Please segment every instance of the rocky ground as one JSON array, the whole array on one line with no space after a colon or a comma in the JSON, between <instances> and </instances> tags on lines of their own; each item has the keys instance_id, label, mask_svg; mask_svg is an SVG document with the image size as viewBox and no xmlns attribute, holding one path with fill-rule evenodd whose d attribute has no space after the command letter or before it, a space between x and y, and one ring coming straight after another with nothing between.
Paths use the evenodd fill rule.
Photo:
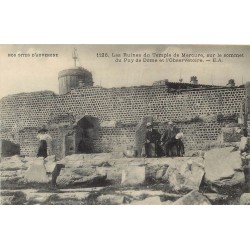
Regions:
<instances>
[{"instance_id":1,"label":"rocky ground","mask_svg":"<svg viewBox=\"0 0 250 250\"><path fill-rule=\"evenodd\" d=\"M45 159L41 158L15 156L1 159L0 167L1 193L1 204L19 204L74 205L82 204L91 205L123 205L199 205L222 204L250 204L250 195L248 186L249 180L249 157L246 153L242 157L235 147L226 147L224 148L216 148L206 152L189 152L186 157L166 158L127 158L119 155L106 153L98 154L80 154L68 156L60 161L56 161L54 156L50 156ZM57 176L57 189L51 187L51 178ZM54 171L60 166L59 171Z\"/></svg>"}]
</instances>

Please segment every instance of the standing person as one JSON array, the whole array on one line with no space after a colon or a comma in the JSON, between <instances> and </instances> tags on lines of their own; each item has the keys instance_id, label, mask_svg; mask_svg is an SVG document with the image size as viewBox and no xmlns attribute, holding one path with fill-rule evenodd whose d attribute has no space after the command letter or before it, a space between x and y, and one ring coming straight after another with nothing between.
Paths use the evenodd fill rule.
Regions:
<instances>
[{"instance_id":1,"label":"standing person","mask_svg":"<svg viewBox=\"0 0 250 250\"><path fill-rule=\"evenodd\" d=\"M158 156L158 150L160 138L160 133L155 129L153 129L153 127L152 123L148 122L146 126L147 126L146 139L145 145L145 149L146 157L154 157Z\"/></svg>"},{"instance_id":2,"label":"standing person","mask_svg":"<svg viewBox=\"0 0 250 250\"><path fill-rule=\"evenodd\" d=\"M47 149L47 145L49 141L52 141L52 139L50 135L48 134L47 133L48 130L46 128L42 128L42 129L38 131L38 133L37 137L39 140L39 147L37 155L37 157L42 157L46 158L48 156Z\"/></svg>"},{"instance_id":3,"label":"standing person","mask_svg":"<svg viewBox=\"0 0 250 250\"><path fill-rule=\"evenodd\" d=\"M169 121L167 125L165 122L165 130L161 138L162 146L163 146L165 150L165 154L167 157L172 156L174 156L174 152L173 148L175 145L176 140L176 136L179 132L180 130L174 126L173 122L171 121Z\"/></svg>"},{"instance_id":4,"label":"standing person","mask_svg":"<svg viewBox=\"0 0 250 250\"><path fill-rule=\"evenodd\" d=\"M183 134L184 133L180 132L176 135L175 139L175 143L177 150L177 156L179 156L179 157L184 155L185 154L185 150L184 145L181 139L183 138Z\"/></svg>"},{"instance_id":5,"label":"standing person","mask_svg":"<svg viewBox=\"0 0 250 250\"><path fill-rule=\"evenodd\" d=\"M57 178L60 174L61 169L66 167L64 166L66 165L60 164L56 164L56 165L52 173L52 181L51 179L52 188L57 188L57 184L56 182Z\"/></svg>"},{"instance_id":6,"label":"standing person","mask_svg":"<svg viewBox=\"0 0 250 250\"><path fill-rule=\"evenodd\" d=\"M242 154L248 151L249 150L248 139L248 130L245 128L243 128L242 132L243 136L241 137L240 146L240 153Z\"/></svg>"}]
</instances>

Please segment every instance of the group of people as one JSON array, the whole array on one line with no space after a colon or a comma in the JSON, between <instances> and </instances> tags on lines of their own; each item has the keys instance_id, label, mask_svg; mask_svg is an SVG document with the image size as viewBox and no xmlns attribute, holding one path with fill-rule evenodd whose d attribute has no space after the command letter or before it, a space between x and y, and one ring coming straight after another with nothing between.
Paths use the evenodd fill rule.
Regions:
<instances>
[{"instance_id":1,"label":"group of people","mask_svg":"<svg viewBox=\"0 0 250 250\"><path fill-rule=\"evenodd\" d=\"M182 156L185 154L184 149L184 145L182 141L183 134L180 130L180 129L175 126L174 125L172 121L169 122L164 124L164 131L162 135L155 129L153 128L153 124L149 122L146 126L147 126L146 138L145 141L144 145L145 153L142 153L147 157L160 157L164 156L169 157L178 156Z\"/></svg>"},{"instance_id":2,"label":"group of people","mask_svg":"<svg viewBox=\"0 0 250 250\"><path fill-rule=\"evenodd\" d=\"M176 156L183 156L185 152L184 151L184 145L182 141L183 134L171 121L165 124L164 130L165 129L162 135L154 128L152 123L147 123L147 129L145 141L144 146L144 151L143 155L147 157L160 157L165 156L169 157ZM48 129L42 128L38 133L37 137L40 141L38 150L37 157L42 157L46 158L48 155L47 148L48 150L48 142L52 140L51 136L47 133Z\"/></svg>"}]
</instances>

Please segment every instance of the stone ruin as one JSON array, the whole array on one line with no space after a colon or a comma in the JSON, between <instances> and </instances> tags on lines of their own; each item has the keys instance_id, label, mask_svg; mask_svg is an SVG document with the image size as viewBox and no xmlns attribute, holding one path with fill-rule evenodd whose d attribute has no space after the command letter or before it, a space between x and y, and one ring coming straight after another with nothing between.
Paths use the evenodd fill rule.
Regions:
<instances>
[{"instance_id":1,"label":"stone ruin","mask_svg":"<svg viewBox=\"0 0 250 250\"><path fill-rule=\"evenodd\" d=\"M195 83L195 87L182 83L178 86L171 82L161 85L106 89L92 86L92 78L88 77L88 84L81 82L73 89L67 90L67 83L62 80L62 92L59 96L49 91L19 94L2 98L0 104L1 140L9 143L9 150L5 151L1 150L1 156L10 156L2 158L0 165L2 196L1 204L55 204L69 200L78 204L243 204L249 204L248 187L249 179L249 152L240 155L241 128L248 127L249 99L249 85L238 87L232 86L228 87L202 86ZM155 127L161 132L163 131L162 123L173 120L185 135L184 142L187 153L183 158L158 158L148 159L141 157L141 150L144 139L147 121L154 122ZM36 158L37 142L36 135L39 128L45 123L53 139L49 148L51 155L45 159ZM7 189L31 187L38 188L48 186L54 179L63 192L57 196L47 193L39 194L36 190L16 193ZM81 187L80 192L76 191L76 187ZM126 151L129 158L123 155Z\"/></svg>"}]
</instances>

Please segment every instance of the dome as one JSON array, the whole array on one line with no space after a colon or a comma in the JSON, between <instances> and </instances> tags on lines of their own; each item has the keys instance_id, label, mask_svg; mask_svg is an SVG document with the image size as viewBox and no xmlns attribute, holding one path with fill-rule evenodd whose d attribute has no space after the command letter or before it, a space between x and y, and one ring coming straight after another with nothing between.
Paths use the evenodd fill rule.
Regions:
<instances>
[{"instance_id":1,"label":"dome","mask_svg":"<svg viewBox=\"0 0 250 250\"><path fill-rule=\"evenodd\" d=\"M60 71L58 74L59 86L59 94L64 94L68 93L71 89L73 89L86 86L93 86L93 82L92 73L85 69L81 67L74 67L76 68L72 68Z\"/></svg>"}]
</instances>

